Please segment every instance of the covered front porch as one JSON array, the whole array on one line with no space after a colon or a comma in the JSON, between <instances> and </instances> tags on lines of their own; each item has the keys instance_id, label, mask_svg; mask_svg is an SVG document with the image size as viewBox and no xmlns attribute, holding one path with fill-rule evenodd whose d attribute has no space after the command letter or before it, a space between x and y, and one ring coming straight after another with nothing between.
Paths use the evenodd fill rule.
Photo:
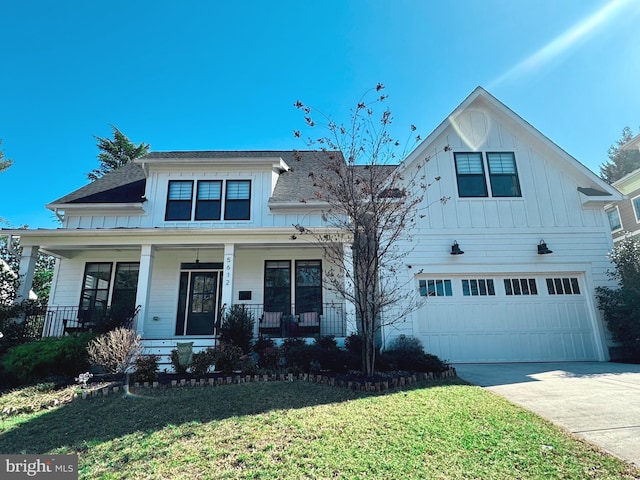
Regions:
<instances>
[{"instance_id":1,"label":"covered front porch","mask_svg":"<svg viewBox=\"0 0 640 480\"><path fill-rule=\"evenodd\" d=\"M219 231L194 229L157 230L118 229L101 231L36 231L22 237L24 247L20 273L26 281L21 290L28 289L38 249L51 253L58 258L43 330L43 336L58 336L95 328L98 323L117 312L119 321L135 329L146 342L177 342L195 339L199 342L215 343L224 314L234 305L241 305L254 317L254 337L265 336L277 339L329 335L344 337L355 331L353 307L325 286L324 277L337 267L324 258L322 248L312 241L295 241L287 229L273 229L259 234L243 229Z\"/></svg>"}]
</instances>

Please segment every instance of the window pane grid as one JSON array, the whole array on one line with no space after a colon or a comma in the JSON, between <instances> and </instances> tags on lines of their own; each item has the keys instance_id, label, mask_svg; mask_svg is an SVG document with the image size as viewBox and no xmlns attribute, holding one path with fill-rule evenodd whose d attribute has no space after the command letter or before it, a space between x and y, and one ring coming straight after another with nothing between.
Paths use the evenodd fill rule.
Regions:
<instances>
[{"instance_id":1,"label":"window pane grid","mask_svg":"<svg viewBox=\"0 0 640 480\"><path fill-rule=\"evenodd\" d=\"M549 295L580 295L580 290L578 281L576 277L565 277L563 278L547 278L546 280L547 288Z\"/></svg>"},{"instance_id":2,"label":"window pane grid","mask_svg":"<svg viewBox=\"0 0 640 480\"><path fill-rule=\"evenodd\" d=\"M504 279L505 293L507 296L530 295L538 295L535 279L525 279L511 278L509 279Z\"/></svg>"},{"instance_id":3,"label":"window pane grid","mask_svg":"<svg viewBox=\"0 0 640 480\"><path fill-rule=\"evenodd\" d=\"M249 199L250 187L250 181L227 181L226 192L226 198L230 200L245 200Z\"/></svg>"},{"instance_id":4,"label":"window pane grid","mask_svg":"<svg viewBox=\"0 0 640 480\"><path fill-rule=\"evenodd\" d=\"M421 296L437 297L448 296L452 296L452 291L451 280L443 279L430 279L426 280L419 280L419 290Z\"/></svg>"},{"instance_id":5,"label":"window pane grid","mask_svg":"<svg viewBox=\"0 0 640 480\"><path fill-rule=\"evenodd\" d=\"M169 181L169 200L191 200L192 194L192 181Z\"/></svg>"},{"instance_id":6,"label":"window pane grid","mask_svg":"<svg viewBox=\"0 0 640 480\"><path fill-rule=\"evenodd\" d=\"M198 184L198 189L197 200L221 200L222 181L199 181Z\"/></svg>"},{"instance_id":7,"label":"window pane grid","mask_svg":"<svg viewBox=\"0 0 640 480\"><path fill-rule=\"evenodd\" d=\"M495 296L495 290L494 283L493 279L463 279L462 282L463 296Z\"/></svg>"}]
</instances>

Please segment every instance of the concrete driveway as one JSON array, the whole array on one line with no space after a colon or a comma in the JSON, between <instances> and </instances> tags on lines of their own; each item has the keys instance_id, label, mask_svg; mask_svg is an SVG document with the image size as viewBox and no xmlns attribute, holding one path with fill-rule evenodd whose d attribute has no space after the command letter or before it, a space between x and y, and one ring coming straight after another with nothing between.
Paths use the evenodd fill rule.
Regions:
<instances>
[{"instance_id":1,"label":"concrete driveway","mask_svg":"<svg viewBox=\"0 0 640 480\"><path fill-rule=\"evenodd\" d=\"M626 461L640 467L640 365L612 363L585 362L559 363L487 364L461 364L455 365L459 377L469 382L483 387L547 419Z\"/></svg>"}]
</instances>

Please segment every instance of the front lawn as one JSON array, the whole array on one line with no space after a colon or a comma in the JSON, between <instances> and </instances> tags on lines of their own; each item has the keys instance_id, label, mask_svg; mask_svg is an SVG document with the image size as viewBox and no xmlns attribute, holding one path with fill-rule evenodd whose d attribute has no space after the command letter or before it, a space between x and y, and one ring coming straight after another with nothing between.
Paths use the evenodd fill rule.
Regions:
<instances>
[{"instance_id":1,"label":"front lawn","mask_svg":"<svg viewBox=\"0 0 640 480\"><path fill-rule=\"evenodd\" d=\"M159 479L230 478L298 479L303 478L432 479L640 479L640 471L563 432L547 422L493 394L454 379L380 395L302 382L249 383L219 387L189 387L157 390L146 389L133 396L112 395L88 400L78 400L34 413L3 416L0 425L0 453L78 453L80 457L80 478L155 478ZM6 396L2 396L0 405L7 405Z\"/></svg>"}]
</instances>

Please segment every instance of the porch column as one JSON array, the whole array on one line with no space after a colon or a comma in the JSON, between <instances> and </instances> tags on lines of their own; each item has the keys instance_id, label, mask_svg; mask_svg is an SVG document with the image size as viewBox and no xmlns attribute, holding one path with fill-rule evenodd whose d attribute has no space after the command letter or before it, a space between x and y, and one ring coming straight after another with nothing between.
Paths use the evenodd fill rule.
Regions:
<instances>
[{"instance_id":1,"label":"porch column","mask_svg":"<svg viewBox=\"0 0 640 480\"><path fill-rule=\"evenodd\" d=\"M136 305L140 307L137 318L136 324L134 327L138 334L142 336L144 332L144 327L146 319L146 313L150 295L150 289L155 250L153 245L142 245L141 249L139 275L137 284Z\"/></svg>"},{"instance_id":2,"label":"porch column","mask_svg":"<svg viewBox=\"0 0 640 480\"><path fill-rule=\"evenodd\" d=\"M22 250L21 260L20 258L18 277L19 275L19 285L15 302L18 303L29 299L29 294L32 287L36 263L38 258L39 246L25 246Z\"/></svg>"},{"instance_id":3,"label":"porch column","mask_svg":"<svg viewBox=\"0 0 640 480\"><path fill-rule=\"evenodd\" d=\"M227 309L231 307L233 303L233 289L235 250L235 244L225 244L224 249L224 261L222 281L221 309L223 306Z\"/></svg>"},{"instance_id":4,"label":"porch column","mask_svg":"<svg viewBox=\"0 0 640 480\"><path fill-rule=\"evenodd\" d=\"M355 288L352 279L354 278L353 265L353 254L351 244L343 244L344 267L345 269L344 276L346 297L356 298L355 297ZM356 311L354 302L345 297L346 335L348 336L354 333L358 333L358 330L356 318Z\"/></svg>"}]
</instances>

